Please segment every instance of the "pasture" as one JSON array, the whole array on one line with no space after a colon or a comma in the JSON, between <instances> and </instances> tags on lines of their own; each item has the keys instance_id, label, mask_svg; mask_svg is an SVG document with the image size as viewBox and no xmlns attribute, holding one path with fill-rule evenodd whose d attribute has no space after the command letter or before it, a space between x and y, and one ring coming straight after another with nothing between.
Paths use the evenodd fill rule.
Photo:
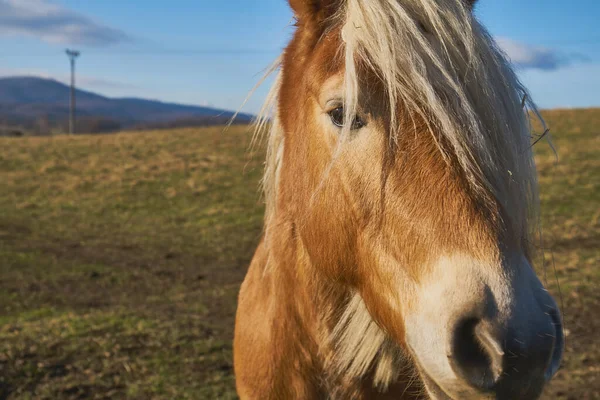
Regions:
<instances>
[{"instance_id":1,"label":"pasture","mask_svg":"<svg viewBox=\"0 0 600 400\"><path fill-rule=\"evenodd\" d=\"M247 126L235 126L223 133L222 128L184 129L96 136L0 139L0 399L235 399L231 344L237 291L261 234L263 206L258 188L264 157L261 147L248 152L251 135ZM564 313L567 334L564 366L546 393L545 399L600 399L600 190L600 109L545 111L559 156L558 161L543 140L536 147L541 192L544 258L538 257L538 273L555 296Z\"/></svg>"}]
</instances>

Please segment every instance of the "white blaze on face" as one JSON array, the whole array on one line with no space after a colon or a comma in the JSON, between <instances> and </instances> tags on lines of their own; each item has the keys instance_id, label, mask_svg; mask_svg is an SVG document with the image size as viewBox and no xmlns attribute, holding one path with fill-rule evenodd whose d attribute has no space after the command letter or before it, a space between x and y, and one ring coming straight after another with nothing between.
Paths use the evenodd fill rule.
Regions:
<instances>
[{"instance_id":1,"label":"white blaze on face","mask_svg":"<svg viewBox=\"0 0 600 400\"><path fill-rule=\"evenodd\" d=\"M406 315L406 332L408 345L415 354L422 372L435 379L440 384L452 384L457 378L449 362L448 357L452 341L453 325L458 313L463 313L467 315L475 311L476 303L485 301L485 288L489 286L488 279L495 286L502 297L506 297L506 289L502 287L500 277L490 276L486 277L482 275L492 275L493 269L488 265L483 265L475 259L461 255L441 257L434 265L429 275L421 286L418 292L418 297L411 312Z\"/></svg>"},{"instance_id":2,"label":"white blaze on face","mask_svg":"<svg viewBox=\"0 0 600 400\"><path fill-rule=\"evenodd\" d=\"M543 287L524 256L515 254L505 257L504 261L484 263L466 255L456 254L441 258L434 264L417 291L417 298L411 310L407 310L405 315L407 343L425 377L425 381L430 380L454 396L469 398L472 392L451 366L452 348L457 325L462 321L470 319L483 321L490 330L500 332L506 330L509 323L514 324L515 314L522 314L519 310L527 309L542 313L536 292L542 291ZM428 387L430 394L439 389ZM524 319L516 324L524 324L529 323Z\"/></svg>"},{"instance_id":3,"label":"white blaze on face","mask_svg":"<svg viewBox=\"0 0 600 400\"><path fill-rule=\"evenodd\" d=\"M560 364L563 346L560 316L556 304L541 284L527 260L521 253L505 254L499 261L485 263L463 254L441 257L427 269L427 274L417 286L406 285L407 276L398 280L397 292L389 296L389 306L404 317L407 349L400 348L380 327L372 318L360 294L355 294L335 329L331 338L336 350L333 367L339 374L351 379L362 379L368 370L376 371L373 384L383 390L396 380L406 364L405 349L410 353L431 398L436 400L453 399L469 400L487 398L492 390L503 398L526 399L537 398L545 383L553 376Z\"/></svg>"}]
</instances>

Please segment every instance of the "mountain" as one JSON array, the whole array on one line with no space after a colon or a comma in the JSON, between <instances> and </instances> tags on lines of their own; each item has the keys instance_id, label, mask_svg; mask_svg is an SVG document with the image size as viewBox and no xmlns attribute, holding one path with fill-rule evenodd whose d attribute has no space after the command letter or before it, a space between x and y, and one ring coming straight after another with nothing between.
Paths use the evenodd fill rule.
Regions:
<instances>
[{"instance_id":1,"label":"mountain","mask_svg":"<svg viewBox=\"0 0 600 400\"><path fill-rule=\"evenodd\" d=\"M76 93L78 126L85 125L86 121L104 121L107 126L125 128L167 126L184 124L215 125L225 123L235 114L231 111L212 108L168 103L159 101L134 98L111 98L77 88ZM0 125L18 125L30 128L40 125L40 121L55 128L59 127L64 128L68 120L69 112L70 87L55 80L35 77L9 77L0 79ZM235 120L239 123L249 122L253 116L241 113ZM83 131L82 127L77 131Z\"/></svg>"}]
</instances>

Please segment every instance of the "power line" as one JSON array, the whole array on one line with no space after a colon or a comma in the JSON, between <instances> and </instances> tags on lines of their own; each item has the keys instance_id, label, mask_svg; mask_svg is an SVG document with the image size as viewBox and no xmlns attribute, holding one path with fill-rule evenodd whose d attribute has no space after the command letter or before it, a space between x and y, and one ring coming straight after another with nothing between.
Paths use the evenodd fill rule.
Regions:
<instances>
[{"instance_id":1,"label":"power line","mask_svg":"<svg viewBox=\"0 0 600 400\"><path fill-rule=\"evenodd\" d=\"M267 54L280 53L283 49L199 49L189 48L187 49L167 49L145 50L122 50L94 51L90 52L95 55L108 54L131 55L168 55L170 54L177 55L242 55Z\"/></svg>"},{"instance_id":2,"label":"power line","mask_svg":"<svg viewBox=\"0 0 600 400\"><path fill-rule=\"evenodd\" d=\"M280 54L283 49L209 49L183 48L181 49L164 49L132 50L93 50L95 49L86 50L86 54L90 56L125 56L129 57L146 56L176 56L180 57L209 56L235 56L240 57L244 56L273 55ZM600 38L589 38L591 39L550 41L543 44L537 44L534 46L567 46L590 45L600 45ZM31 57L37 58L56 57L56 53L15 53L11 54L4 53L0 53L0 58Z\"/></svg>"},{"instance_id":3,"label":"power line","mask_svg":"<svg viewBox=\"0 0 600 400\"><path fill-rule=\"evenodd\" d=\"M92 56L126 56L130 57L143 56L180 56L184 57L201 56L243 56L270 55L281 54L282 48L227 49L195 48L189 47L187 48L177 48L171 49L167 48L149 49L108 49L104 50L98 49L86 49L86 54ZM535 44L535 46L567 46L590 45L600 45L600 37L593 37L589 38L553 40ZM56 57L56 53L15 53L11 54L4 53L0 53L0 58L27 57Z\"/></svg>"},{"instance_id":4,"label":"power line","mask_svg":"<svg viewBox=\"0 0 600 400\"><path fill-rule=\"evenodd\" d=\"M242 56L265 55L272 55L281 53L282 49L233 49L229 50L225 49L174 49L152 50L86 50L86 55L97 56L185 56ZM56 53L16 53L10 54L4 53L0 53L0 58L25 57L56 57Z\"/></svg>"}]
</instances>

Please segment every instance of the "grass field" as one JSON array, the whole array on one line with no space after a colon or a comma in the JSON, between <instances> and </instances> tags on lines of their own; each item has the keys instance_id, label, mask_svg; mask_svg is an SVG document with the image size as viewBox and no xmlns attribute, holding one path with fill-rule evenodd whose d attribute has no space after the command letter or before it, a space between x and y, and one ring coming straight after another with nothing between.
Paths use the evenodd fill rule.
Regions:
<instances>
[{"instance_id":1,"label":"grass field","mask_svg":"<svg viewBox=\"0 0 600 400\"><path fill-rule=\"evenodd\" d=\"M193 129L98 136L10 139L0 139L0 399L235 399L231 344L237 291L261 232L263 208L257 184L262 172L262 152L248 153L249 136L247 127L234 127L225 133L219 128ZM546 115L559 155L559 163L544 143L537 144L545 235L546 267L539 266L540 274L563 305L567 332L567 350L563 368L547 392L546 399L600 399L600 222L600 110L548 111Z\"/></svg>"}]
</instances>

